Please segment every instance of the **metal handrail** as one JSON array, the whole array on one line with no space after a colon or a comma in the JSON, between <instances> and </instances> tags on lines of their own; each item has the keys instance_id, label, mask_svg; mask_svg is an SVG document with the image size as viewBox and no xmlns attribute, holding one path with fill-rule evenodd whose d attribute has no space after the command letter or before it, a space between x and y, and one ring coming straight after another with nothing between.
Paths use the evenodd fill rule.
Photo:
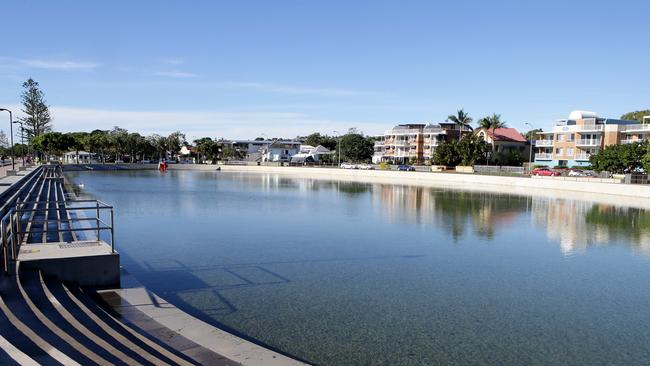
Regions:
<instances>
[{"instance_id":1,"label":"metal handrail","mask_svg":"<svg viewBox=\"0 0 650 366\"><path fill-rule=\"evenodd\" d=\"M22 237L34 234L71 232L86 231L96 231L97 241L101 240L101 231L110 230L110 237L111 252L115 253L114 244L114 207L98 200L93 200L85 199L83 200L61 200L41 201L19 202L16 209L13 212L15 219L21 225L19 227L43 224L54 222L64 222L71 224L74 222L95 221L97 225L90 227L72 227L65 229L60 227L43 229L30 228L27 233L19 233L17 242L19 246L23 244ZM22 218L24 213L48 212L53 211L64 211L67 213L71 211L82 211L95 210L95 217L70 217L66 214L66 219L47 219ZM19 208L27 204L53 204L59 207ZM110 213L110 224L102 220L100 212L108 210ZM68 205L80 202L85 203L95 202L97 205L91 206L71 207ZM29 243L24 243L24 245L29 245Z\"/></svg>"},{"instance_id":2,"label":"metal handrail","mask_svg":"<svg viewBox=\"0 0 650 366\"><path fill-rule=\"evenodd\" d=\"M0 268L5 274L9 274L10 260L17 260L19 249L24 240L28 239L31 234L56 233L62 239L61 232L71 232L96 231L97 241L101 241L101 231L110 231L111 252L115 253L114 234L114 207L100 200L83 199L79 200L67 200L69 195L61 190L59 196L64 199L20 201L23 199L30 199L35 192L39 191L39 182L41 187L47 182L62 179L62 166L47 167L41 166L19 181L15 188L11 188L12 192L6 193L11 195L0 208ZM68 213L72 211L86 211L92 209L95 213L94 217L71 217ZM96 224L89 227L72 227L73 223L89 222L94 220ZM101 219L101 211L110 210L110 224ZM66 229L57 224L55 228L45 228L51 222L58 222L68 224ZM57 212L57 219L48 219L48 212ZM69 207L77 203L86 204L78 207ZM45 218L41 215L37 215L38 212L45 212ZM60 216L61 212L65 212L65 219ZM72 238L76 241L76 235L72 233ZM40 229L32 225L41 226ZM27 229L23 234L23 227Z\"/></svg>"}]
</instances>

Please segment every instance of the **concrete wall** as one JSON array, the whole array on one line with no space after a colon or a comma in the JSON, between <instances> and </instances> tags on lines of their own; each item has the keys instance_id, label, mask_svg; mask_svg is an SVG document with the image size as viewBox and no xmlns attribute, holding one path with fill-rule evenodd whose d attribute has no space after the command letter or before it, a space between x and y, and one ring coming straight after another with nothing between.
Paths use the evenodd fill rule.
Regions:
<instances>
[{"instance_id":1,"label":"concrete wall","mask_svg":"<svg viewBox=\"0 0 650 366\"><path fill-rule=\"evenodd\" d=\"M650 185L628 185L606 182L599 182L592 178L538 177L533 178L525 177L511 177L468 174L421 172L406 172L375 170L352 170L333 168L285 167L249 166L235 166L219 165L223 171L258 173L270 173L309 178L337 180L349 180L376 183L435 186L469 189L496 190L525 194L538 193L550 194L560 191L567 192L579 199L580 194L591 194L634 198L650 200ZM217 166L211 165L170 165L171 170L216 170Z\"/></svg>"}]
</instances>

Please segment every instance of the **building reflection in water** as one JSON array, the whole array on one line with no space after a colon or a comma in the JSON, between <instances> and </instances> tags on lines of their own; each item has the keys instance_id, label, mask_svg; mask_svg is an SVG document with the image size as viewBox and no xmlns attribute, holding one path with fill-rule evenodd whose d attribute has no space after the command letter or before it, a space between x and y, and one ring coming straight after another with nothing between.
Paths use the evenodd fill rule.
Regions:
<instances>
[{"instance_id":1,"label":"building reflection in water","mask_svg":"<svg viewBox=\"0 0 650 366\"><path fill-rule=\"evenodd\" d=\"M524 196L505 193L484 192L402 185L392 185L310 179L296 179L270 174L261 176L262 190L269 191L284 189L296 190L301 194L311 194L320 190L335 190L351 198L370 195L374 206L388 222L412 224L433 227L438 230L445 230L456 241L469 234L491 241L501 228L513 225L523 225L529 217L533 228L545 233L549 242L557 243L562 253L566 255L580 254L593 246L622 245L630 247L635 253L650 256L650 213L642 209L623 207L585 201L533 196ZM260 182L259 176L250 175L243 179L247 180Z\"/></svg>"},{"instance_id":2,"label":"building reflection in water","mask_svg":"<svg viewBox=\"0 0 650 366\"><path fill-rule=\"evenodd\" d=\"M549 242L558 243L561 252L567 256L585 252L590 246L622 245L630 247L635 253L650 256L650 213L642 209L616 206L585 201L516 195L503 193L481 192L411 186L349 183L338 182L336 186L340 191L350 192L352 187L354 192L363 193L370 192L375 203L388 222L407 222L412 224L432 226L440 230L446 230L455 240L459 240L471 230L473 235L489 240L493 239L500 228L512 225L522 225L521 216L529 217L535 229L545 232Z\"/></svg>"}]
</instances>

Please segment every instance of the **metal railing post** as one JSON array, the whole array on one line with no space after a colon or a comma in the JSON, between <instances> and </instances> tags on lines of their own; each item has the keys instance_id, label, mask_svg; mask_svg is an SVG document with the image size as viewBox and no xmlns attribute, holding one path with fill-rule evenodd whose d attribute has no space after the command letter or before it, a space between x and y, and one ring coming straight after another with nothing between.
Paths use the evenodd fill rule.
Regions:
<instances>
[{"instance_id":1,"label":"metal railing post","mask_svg":"<svg viewBox=\"0 0 650 366\"><path fill-rule=\"evenodd\" d=\"M12 260L16 261L17 257L17 251L15 237L12 237ZM15 230L15 214L12 213L9 215L10 219L10 227L12 231L12 235L14 234ZM3 224L2 233L2 239L6 246L7 241L6 228L3 219L2 226Z\"/></svg>"},{"instance_id":2,"label":"metal railing post","mask_svg":"<svg viewBox=\"0 0 650 366\"><path fill-rule=\"evenodd\" d=\"M6 229L5 224L3 219L0 223L0 229L2 233L2 239L1 237L2 242L0 245L2 245L3 263L3 271L6 276L8 273L8 259L7 242Z\"/></svg>"},{"instance_id":3,"label":"metal railing post","mask_svg":"<svg viewBox=\"0 0 650 366\"><path fill-rule=\"evenodd\" d=\"M96 215L97 233L97 241L100 241L100 216L99 201L97 201L96 204Z\"/></svg>"},{"instance_id":4,"label":"metal railing post","mask_svg":"<svg viewBox=\"0 0 650 366\"><path fill-rule=\"evenodd\" d=\"M112 207L110 211L111 221L111 252L113 253L115 252L114 247L114 211Z\"/></svg>"}]
</instances>

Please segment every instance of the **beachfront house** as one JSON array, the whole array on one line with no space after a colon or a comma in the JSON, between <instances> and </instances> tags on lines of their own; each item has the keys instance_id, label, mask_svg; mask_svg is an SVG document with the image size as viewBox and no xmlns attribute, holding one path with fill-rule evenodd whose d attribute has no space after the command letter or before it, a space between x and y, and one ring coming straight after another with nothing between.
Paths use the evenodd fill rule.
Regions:
<instances>
[{"instance_id":1,"label":"beachfront house","mask_svg":"<svg viewBox=\"0 0 650 366\"><path fill-rule=\"evenodd\" d=\"M265 146L261 148L260 152L261 156L261 161L266 162L287 162L291 160L291 157L299 153L300 147L300 142L290 141L284 141L276 140Z\"/></svg>"},{"instance_id":2,"label":"beachfront house","mask_svg":"<svg viewBox=\"0 0 650 366\"><path fill-rule=\"evenodd\" d=\"M84 151L71 151L64 154L63 159L64 163L73 164L84 164L95 163L97 162L96 158L96 154Z\"/></svg>"},{"instance_id":3,"label":"beachfront house","mask_svg":"<svg viewBox=\"0 0 650 366\"><path fill-rule=\"evenodd\" d=\"M646 141L650 136L650 119L644 119L644 122L607 118L601 118L594 112L576 110L570 113L569 118L557 120L551 130L537 133L537 139L535 143L535 150L534 161L536 165L571 167L576 166L590 166L589 159L591 155L597 153L605 147L611 145Z\"/></svg>"},{"instance_id":4,"label":"beachfront house","mask_svg":"<svg viewBox=\"0 0 650 366\"><path fill-rule=\"evenodd\" d=\"M323 157L329 155L333 154L333 152L321 145L315 147L310 145L301 145L298 153L292 156L290 162L293 164L320 163Z\"/></svg>"},{"instance_id":5,"label":"beachfront house","mask_svg":"<svg viewBox=\"0 0 650 366\"><path fill-rule=\"evenodd\" d=\"M474 134L480 137L490 145L495 154L507 154L512 155L517 154L521 157L522 161L528 161L530 154L530 145L524 136L514 128L498 128L494 130L480 127L474 130Z\"/></svg>"}]
</instances>

